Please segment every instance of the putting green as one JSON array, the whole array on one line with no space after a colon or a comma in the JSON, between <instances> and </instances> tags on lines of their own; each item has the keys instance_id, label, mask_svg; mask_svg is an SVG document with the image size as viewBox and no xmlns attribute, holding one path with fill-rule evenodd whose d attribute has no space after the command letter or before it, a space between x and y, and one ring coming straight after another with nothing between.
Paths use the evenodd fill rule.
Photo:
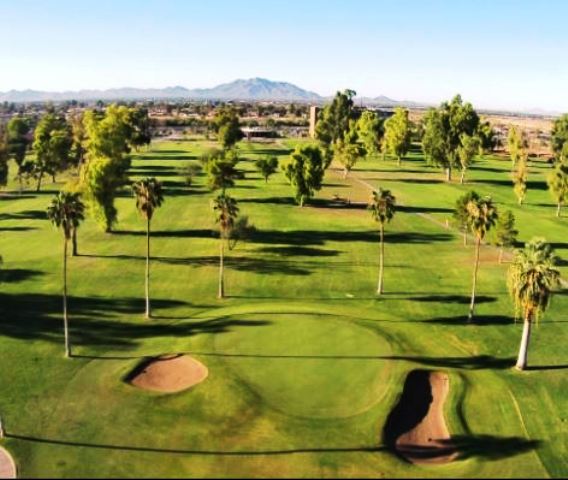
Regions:
<instances>
[{"instance_id":1,"label":"putting green","mask_svg":"<svg viewBox=\"0 0 568 480\"><path fill-rule=\"evenodd\" d=\"M216 352L224 357L230 368L274 409L292 416L316 418L337 418L353 416L365 411L382 399L387 388L389 371L388 360L380 358L390 354L391 350L388 341L373 330L360 326L352 319L330 315L296 314L247 315L247 319L267 322L266 327L254 329L237 329L217 338L215 342Z\"/></svg>"}]
</instances>

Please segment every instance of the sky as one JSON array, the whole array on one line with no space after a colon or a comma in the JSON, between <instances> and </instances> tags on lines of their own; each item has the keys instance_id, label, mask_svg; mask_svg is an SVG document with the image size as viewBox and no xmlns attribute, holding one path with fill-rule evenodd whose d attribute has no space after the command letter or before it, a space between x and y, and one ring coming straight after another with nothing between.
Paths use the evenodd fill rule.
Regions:
<instances>
[{"instance_id":1,"label":"sky","mask_svg":"<svg viewBox=\"0 0 568 480\"><path fill-rule=\"evenodd\" d=\"M290 82L324 96L349 87L363 96L385 95L394 99L438 103L459 93L478 108L539 109L561 112L568 111L568 0L84 0L0 0L0 91L30 89L55 91L123 87L162 87L180 85L189 88L210 87L237 79L258 77Z\"/></svg>"}]
</instances>

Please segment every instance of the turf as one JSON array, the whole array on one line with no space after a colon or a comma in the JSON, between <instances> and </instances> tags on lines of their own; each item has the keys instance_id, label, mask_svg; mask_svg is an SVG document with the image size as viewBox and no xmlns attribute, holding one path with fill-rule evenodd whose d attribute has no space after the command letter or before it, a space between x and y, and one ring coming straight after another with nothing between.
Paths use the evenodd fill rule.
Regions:
<instances>
[{"instance_id":1,"label":"turf","mask_svg":"<svg viewBox=\"0 0 568 480\"><path fill-rule=\"evenodd\" d=\"M272 145L240 144L246 176L231 192L258 232L228 253L226 277L227 300L217 301L218 247L209 193L202 175L189 187L183 182L182 168L214 143L196 140L155 143L149 151L135 155L131 178L154 175L164 182L167 199L153 221L151 286L155 319L144 321L144 223L137 214L133 197L125 190L117 202L119 221L115 234L105 234L89 219L79 231L79 257L70 259L70 321L74 358L64 360L61 312L61 234L45 220L45 208L62 183L46 185L43 192L0 196L0 253L4 259L0 289L0 346L2 350L0 412L9 436L2 444L14 454L21 476L244 477L248 476L401 477L560 477L568 475L567 325L568 297L560 292L532 339L527 373L513 371L522 325L514 322L505 282L507 264L498 265L496 248L483 247L476 323L466 325L473 256L472 247L463 247L460 233L444 227L457 197L470 187L494 197L500 209L513 209L522 242L538 234L555 245L565 279L568 275L568 220L554 218L555 208L544 185L547 167L534 161L531 165L526 205L517 206L509 178L510 162L497 158L482 159L467 175L467 185L443 183L443 172L426 167L417 151L398 169L394 160L364 160L345 181L339 171L328 170L323 190L304 209L293 204L291 189L280 171L266 184L254 170L252 160L274 151L283 162L295 141L287 140ZM449 465L413 466L389 452L383 441L383 427L400 394L407 374L416 368L449 372L451 385L445 412L452 437L460 444L461 458ZM146 356L182 352L192 354L210 369L207 380L190 391L172 395L140 391L122 380ZM391 189L401 206L386 233L385 297L376 299L378 232L363 204L370 193L361 181ZM350 207L334 200L335 195L352 200Z\"/></svg>"}]
</instances>

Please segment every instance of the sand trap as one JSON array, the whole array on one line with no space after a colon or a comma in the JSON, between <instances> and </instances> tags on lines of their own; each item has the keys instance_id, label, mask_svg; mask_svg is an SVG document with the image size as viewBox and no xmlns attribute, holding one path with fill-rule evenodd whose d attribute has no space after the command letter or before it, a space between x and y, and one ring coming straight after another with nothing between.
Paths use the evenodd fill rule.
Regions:
<instances>
[{"instance_id":1,"label":"sand trap","mask_svg":"<svg viewBox=\"0 0 568 480\"><path fill-rule=\"evenodd\" d=\"M16 478L16 469L14 461L11 456L4 448L0 447L0 479L11 479Z\"/></svg>"},{"instance_id":2,"label":"sand trap","mask_svg":"<svg viewBox=\"0 0 568 480\"><path fill-rule=\"evenodd\" d=\"M443 406L449 390L449 378L447 374L420 370L416 370L408 374L400 400L389 416L384 433L386 443L400 455L412 463L442 463L452 461L457 454L446 425L443 413Z\"/></svg>"},{"instance_id":3,"label":"sand trap","mask_svg":"<svg viewBox=\"0 0 568 480\"><path fill-rule=\"evenodd\" d=\"M180 392L198 384L205 380L208 375L208 370L202 363L191 357L186 355L174 355L172 356L164 356L148 360L143 362L138 366L127 376L126 381L135 386L143 389L161 392L170 393Z\"/></svg>"}]
</instances>

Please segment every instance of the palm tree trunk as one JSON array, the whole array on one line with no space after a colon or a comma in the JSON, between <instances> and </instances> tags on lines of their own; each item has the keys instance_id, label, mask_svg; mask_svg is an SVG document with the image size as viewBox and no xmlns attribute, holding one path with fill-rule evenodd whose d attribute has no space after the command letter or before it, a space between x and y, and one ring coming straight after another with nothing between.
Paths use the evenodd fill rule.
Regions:
<instances>
[{"instance_id":1,"label":"palm tree trunk","mask_svg":"<svg viewBox=\"0 0 568 480\"><path fill-rule=\"evenodd\" d=\"M451 182L451 168L449 167L447 168L446 169L446 180L447 182Z\"/></svg>"},{"instance_id":2,"label":"palm tree trunk","mask_svg":"<svg viewBox=\"0 0 568 480\"><path fill-rule=\"evenodd\" d=\"M473 277L472 293L469 313L468 318L468 322L472 321L474 313L475 301L475 297L477 277L479 262L480 246L481 242L481 238L478 236L476 240L476 250Z\"/></svg>"},{"instance_id":3,"label":"palm tree trunk","mask_svg":"<svg viewBox=\"0 0 568 480\"><path fill-rule=\"evenodd\" d=\"M561 214L561 210L562 204L560 201L557 206L556 217L559 218L560 218Z\"/></svg>"},{"instance_id":4,"label":"palm tree trunk","mask_svg":"<svg viewBox=\"0 0 568 480\"><path fill-rule=\"evenodd\" d=\"M150 302L150 291L149 293L150 285L150 218L147 221L147 253L146 260L145 283L145 300L146 304L145 317L146 319L150 319L151 315Z\"/></svg>"},{"instance_id":5,"label":"palm tree trunk","mask_svg":"<svg viewBox=\"0 0 568 480\"><path fill-rule=\"evenodd\" d=\"M381 224L380 231L380 245L379 268L379 278L377 292L378 295L382 295L384 290L383 286L384 264L384 228Z\"/></svg>"},{"instance_id":6,"label":"palm tree trunk","mask_svg":"<svg viewBox=\"0 0 568 480\"><path fill-rule=\"evenodd\" d=\"M36 192L40 192L42 179L43 175L43 171L41 171L38 178L38 184L37 182Z\"/></svg>"},{"instance_id":7,"label":"palm tree trunk","mask_svg":"<svg viewBox=\"0 0 568 480\"><path fill-rule=\"evenodd\" d=\"M520 370L525 370L527 366L528 352L528 348L530 339L532 323L531 318L530 311L531 310L527 309L525 316L522 336L518 358L516 365L516 368Z\"/></svg>"},{"instance_id":8,"label":"palm tree trunk","mask_svg":"<svg viewBox=\"0 0 568 480\"><path fill-rule=\"evenodd\" d=\"M222 237L220 240L220 260L219 281L218 298L220 299L224 298L224 242Z\"/></svg>"},{"instance_id":9,"label":"palm tree trunk","mask_svg":"<svg viewBox=\"0 0 568 480\"><path fill-rule=\"evenodd\" d=\"M71 349L69 339L68 323L67 304L67 243L68 241L66 237L64 240L63 261L63 314L64 326L65 348L65 357L68 358L71 356Z\"/></svg>"},{"instance_id":10,"label":"palm tree trunk","mask_svg":"<svg viewBox=\"0 0 568 480\"><path fill-rule=\"evenodd\" d=\"M460 184L462 185L464 184L464 180L466 171L465 169L462 169L461 173Z\"/></svg>"},{"instance_id":11,"label":"palm tree trunk","mask_svg":"<svg viewBox=\"0 0 568 480\"><path fill-rule=\"evenodd\" d=\"M74 257L78 255L77 234L77 228L73 228L72 237L72 256L74 256Z\"/></svg>"}]
</instances>

